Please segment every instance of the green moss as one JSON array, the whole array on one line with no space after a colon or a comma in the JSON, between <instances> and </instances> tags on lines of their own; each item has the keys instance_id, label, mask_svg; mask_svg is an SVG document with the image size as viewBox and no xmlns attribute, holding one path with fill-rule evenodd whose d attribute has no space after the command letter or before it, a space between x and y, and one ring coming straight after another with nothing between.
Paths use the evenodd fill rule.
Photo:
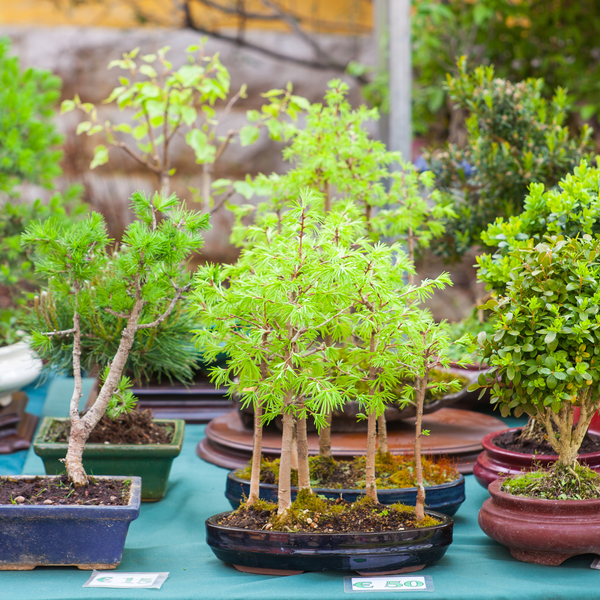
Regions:
<instances>
[{"instance_id":1,"label":"green moss","mask_svg":"<svg viewBox=\"0 0 600 600\"><path fill-rule=\"evenodd\" d=\"M507 478L503 483L501 490L513 495L544 499L559 500L572 500L595 499L600 498L600 474L593 471L586 465L577 464L572 467L568 467L556 465L548 471L534 471L526 473L520 476Z\"/></svg>"}]
</instances>

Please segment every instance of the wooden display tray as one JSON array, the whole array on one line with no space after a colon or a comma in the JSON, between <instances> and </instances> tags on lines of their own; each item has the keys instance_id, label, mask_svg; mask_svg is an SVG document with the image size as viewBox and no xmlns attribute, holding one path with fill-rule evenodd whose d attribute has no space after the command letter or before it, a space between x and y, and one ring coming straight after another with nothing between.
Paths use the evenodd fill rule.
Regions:
<instances>
[{"instance_id":1,"label":"wooden display tray","mask_svg":"<svg viewBox=\"0 0 600 600\"><path fill-rule=\"evenodd\" d=\"M24 412L28 402L28 396L23 392L15 392L12 396L12 400L11 404L4 408L0 409L0 454L10 454L21 450L25 450L29 449L39 418L34 415Z\"/></svg>"},{"instance_id":2,"label":"wooden display tray","mask_svg":"<svg viewBox=\"0 0 600 600\"><path fill-rule=\"evenodd\" d=\"M486 434L507 428L505 423L497 418L463 409L444 408L423 417L423 428L431 430L431 435L423 438L423 452L428 455L454 457L458 463L458 469L462 474L472 473L473 467L478 455L482 450L481 440ZM238 411L234 411L212 420L206 428L205 438L198 444L197 453L200 457L210 463L229 469L241 468L247 464L252 455L253 435L252 431L243 427ZM412 454L414 439L414 418L402 422L390 424L388 428L388 442L390 450L393 454ZM362 433L333 433L331 437L332 451L335 458L347 458L366 453L366 435ZM263 454L270 458L279 457L281 450L281 433L273 427L266 427L263 434ZM314 432L308 435L309 454L318 454L318 436Z\"/></svg>"}]
</instances>

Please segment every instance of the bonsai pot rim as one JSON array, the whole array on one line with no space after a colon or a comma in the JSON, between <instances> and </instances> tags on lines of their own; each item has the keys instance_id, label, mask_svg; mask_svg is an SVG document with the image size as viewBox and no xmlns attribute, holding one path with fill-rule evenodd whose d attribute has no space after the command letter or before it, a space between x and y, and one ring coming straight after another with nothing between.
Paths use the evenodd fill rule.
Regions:
<instances>
[{"instance_id":1,"label":"bonsai pot rim","mask_svg":"<svg viewBox=\"0 0 600 600\"><path fill-rule=\"evenodd\" d=\"M454 481L425 488L427 505L428 509L442 513L447 516L453 516L465 500L465 479L461 473L458 478ZM240 505L243 495L249 495L250 481L239 477L235 475L237 469L228 472L225 495L234 510ZM417 487L405 488L377 489L378 499L381 504L393 504L399 502L414 506L416 503ZM341 497L352 502L366 493L364 489L356 488L341 489L313 487L313 493L333 499ZM260 482L259 498L277 502L277 485ZM291 487L292 501L296 496L298 487Z\"/></svg>"},{"instance_id":2,"label":"bonsai pot rim","mask_svg":"<svg viewBox=\"0 0 600 600\"><path fill-rule=\"evenodd\" d=\"M107 471L101 475L127 476L136 475L142 477L142 501L156 501L161 499L167 491L168 479L173 459L180 454L183 445L185 422L179 419L154 419L154 423L174 425L172 441L167 444L112 444L92 443L86 444L83 456L84 468L94 474L103 469ZM58 461L66 455L68 442L51 442L43 441L52 422L57 421L67 421L67 418L45 417L33 442L34 452L42 458L47 473L58 473L64 471L64 467ZM95 461L104 466L89 468L85 465Z\"/></svg>"},{"instance_id":3,"label":"bonsai pot rim","mask_svg":"<svg viewBox=\"0 0 600 600\"><path fill-rule=\"evenodd\" d=\"M500 448L493 443L494 439L504 433L522 431L522 427L510 428L490 433L483 437L481 443L484 449L479 455L473 469L473 473L479 484L486 488L491 482L501 478L513 475L518 475L524 470L533 470L535 462L547 467L558 460L558 455L549 455L521 453ZM592 469L600 472L600 452L580 454L577 460L586 464Z\"/></svg>"},{"instance_id":4,"label":"bonsai pot rim","mask_svg":"<svg viewBox=\"0 0 600 600\"><path fill-rule=\"evenodd\" d=\"M167 444L126 444L86 443L84 453L88 458L97 455L105 456L119 454L124 450L134 453L141 453L150 449L165 457L177 457L181 451L183 441L185 421L178 419L152 419L157 424L174 424L173 439ZM68 442L52 442L44 441L47 432L53 421L64 422L69 421L69 418L45 417L34 439L34 450L37 454L38 449L52 455L64 457Z\"/></svg>"},{"instance_id":5,"label":"bonsai pot rim","mask_svg":"<svg viewBox=\"0 0 600 600\"><path fill-rule=\"evenodd\" d=\"M206 520L207 543L218 559L234 565L240 571L278 575L296 574L307 571L357 571L362 574L386 574L416 571L441 559L452 541L453 518L427 509L426 514L439 519L442 523L436 526L385 532L350 532L344 533L280 532L241 529L218 524L218 520L228 515L231 511L215 515Z\"/></svg>"},{"instance_id":6,"label":"bonsai pot rim","mask_svg":"<svg viewBox=\"0 0 600 600\"><path fill-rule=\"evenodd\" d=\"M110 476L96 476L95 480L131 480L129 502L123 506L45 505L0 505L0 570L30 570L38 566L76 566L81 569L114 569L120 563L128 527L139 516L141 495L141 481L139 477ZM46 477L57 477L52 475L22 475L18 476L2 476L0 479L18 479L33 480Z\"/></svg>"},{"instance_id":7,"label":"bonsai pot rim","mask_svg":"<svg viewBox=\"0 0 600 600\"><path fill-rule=\"evenodd\" d=\"M600 498L588 500L553 500L516 496L500 490L504 480L495 480L489 486L490 497L485 501L479 512L478 521L481 528L486 535L509 548L512 555L520 561L556 566L573 556L590 553L600 554Z\"/></svg>"}]
</instances>

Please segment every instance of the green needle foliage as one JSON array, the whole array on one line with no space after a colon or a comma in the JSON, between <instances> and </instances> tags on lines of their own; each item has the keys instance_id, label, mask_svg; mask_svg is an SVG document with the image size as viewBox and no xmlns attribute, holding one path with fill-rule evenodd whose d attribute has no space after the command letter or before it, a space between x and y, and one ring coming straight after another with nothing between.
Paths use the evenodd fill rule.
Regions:
<instances>
[{"instance_id":1,"label":"green needle foliage","mask_svg":"<svg viewBox=\"0 0 600 600\"><path fill-rule=\"evenodd\" d=\"M70 480L78 487L87 485L87 476L82 464L83 451L90 432L109 408L114 416L133 407L129 389L131 382L124 374L127 359L136 338L140 332L154 329L168 318L181 298L191 287L191 276L184 266L189 257L203 246L202 232L208 228L208 216L187 210L174 194L168 197L156 194L151 198L137 191L132 197L131 207L137 219L126 228L120 248L109 251L110 243L103 218L99 213L91 213L86 219L67 228L53 219L33 224L23 236L23 243L34 247L37 253L36 271L48 279L48 291L54 295L55 305L63 304L69 307L73 315L70 329L32 330L32 344L42 355L53 352L53 338L73 347L73 368L75 387L70 407L71 427L68 452L65 463ZM124 321L117 350L103 374L103 382L94 404L82 417L79 413L79 400L81 396L81 373L82 324L94 319L98 312L106 312Z\"/></svg>"},{"instance_id":2,"label":"green needle foliage","mask_svg":"<svg viewBox=\"0 0 600 600\"><path fill-rule=\"evenodd\" d=\"M210 358L225 350L230 356L227 367L213 369L213 378L241 397L244 405L253 404L256 416L252 480L259 477L261 424L281 415L283 419L282 455L279 480L279 514L290 509L290 475L294 425L297 432L299 488L310 489L305 419L312 418L319 429L327 426L326 416L333 410L340 410L348 398L358 398L368 418L370 441L367 447L367 492L376 498L375 475L375 422L387 403L397 399L396 389L403 379L419 377L421 414L430 369L446 360L447 337L416 304L450 282L446 275L416 287L406 284L406 275L413 267L398 245L373 244L366 236L360 208L339 203L323 216L315 192L304 192L301 201L280 216L273 214L247 229L246 238L249 242L236 265L223 267L207 266L198 271L195 299L207 327L197 332L197 342ZM406 391L403 402L413 401Z\"/></svg>"},{"instance_id":3,"label":"green needle foliage","mask_svg":"<svg viewBox=\"0 0 600 600\"><path fill-rule=\"evenodd\" d=\"M513 410L517 417L524 412L544 425L548 440L559 456L559 464L570 467L576 460L579 447L600 401L600 313L600 281L599 242L586 234L579 238L566 239L560 236L547 237L546 241L535 245L531 239L526 248L515 250L510 256L519 262L511 271L505 295L488 303L487 308L493 309L495 318L495 333L489 337L482 333L479 339L485 357L493 368L491 375L480 377L480 386L491 387L492 403L497 404L505 417ZM574 426L573 410L580 407L579 422Z\"/></svg>"},{"instance_id":4,"label":"green needle foliage","mask_svg":"<svg viewBox=\"0 0 600 600\"><path fill-rule=\"evenodd\" d=\"M479 67L469 74L464 56L458 63L459 74L456 78L448 77L448 89L453 102L470 113L467 119L468 141L464 150L449 144L446 149L426 156L437 175L436 187L452 196L456 218L447 221L445 234L436 246L436 252L448 260L458 259L472 247L480 243L481 233L498 217L507 218L521 213L529 185L534 182L551 188L591 152L591 130L585 125L579 138L572 138L565 123L567 116L567 96L565 90L558 88L550 102L542 97L543 80L528 80L515 84L495 76L493 67Z\"/></svg>"},{"instance_id":5,"label":"green needle foliage","mask_svg":"<svg viewBox=\"0 0 600 600\"><path fill-rule=\"evenodd\" d=\"M339 80L331 80L323 104L317 103L308 106L305 126L296 128L290 145L283 150L283 158L293 166L285 175L260 175L253 181L248 178L245 194L248 199L254 194L268 196L269 200L258 205L256 220L273 213L280 218L289 207L293 205L303 189L308 188L317 193L312 201L323 214L350 200L359 208L369 238L376 240L384 236L407 241L411 256L416 246L427 247L433 237L438 236L443 232L442 219L450 218L454 213L443 201L438 191L432 191L433 177L430 172L419 174L410 163L403 162L399 153L388 151L383 143L371 138L366 126L368 122L378 120L378 111L362 106L353 110L347 98L348 86ZM252 204L239 207L231 207L236 217L232 240L239 245L245 244L246 228L241 219L256 209Z\"/></svg>"},{"instance_id":6,"label":"green needle foliage","mask_svg":"<svg viewBox=\"0 0 600 600\"><path fill-rule=\"evenodd\" d=\"M524 206L525 210L519 215L507 219L497 218L482 234L482 240L488 246L498 248L493 254L483 254L477 257L479 279L487 283L487 288L498 294L503 294L510 279L511 270L518 267L519 261L513 250L544 241L546 235L557 235L572 238L588 233L597 239L600 235L600 171L583 160L578 167L559 182L558 186L550 189L545 189L543 184L533 183L529 189L529 194L525 199Z\"/></svg>"}]
</instances>

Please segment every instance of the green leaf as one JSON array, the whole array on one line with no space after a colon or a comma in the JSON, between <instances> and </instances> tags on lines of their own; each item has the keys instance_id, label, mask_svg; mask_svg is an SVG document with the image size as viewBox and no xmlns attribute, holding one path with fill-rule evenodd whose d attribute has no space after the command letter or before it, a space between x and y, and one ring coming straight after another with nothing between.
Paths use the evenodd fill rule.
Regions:
<instances>
[{"instance_id":1,"label":"green leaf","mask_svg":"<svg viewBox=\"0 0 600 600\"><path fill-rule=\"evenodd\" d=\"M257 126L247 125L242 127L239 134L240 138L240 142L243 147L248 146L256 142L259 138L260 134L260 130Z\"/></svg>"},{"instance_id":2,"label":"green leaf","mask_svg":"<svg viewBox=\"0 0 600 600\"><path fill-rule=\"evenodd\" d=\"M90 165L90 169L93 169L104 164L108 162L108 149L103 145L97 145L94 151L94 157Z\"/></svg>"},{"instance_id":3,"label":"green leaf","mask_svg":"<svg viewBox=\"0 0 600 600\"><path fill-rule=\"evenodd\" d=\"M215 147L208 143L208 139L205 133L197 129L194 129L186 134L186 141L190 147L194 150L196 160L199 164L210 163L214 160L215 152Z\"/></svg>"}]
</instances>

